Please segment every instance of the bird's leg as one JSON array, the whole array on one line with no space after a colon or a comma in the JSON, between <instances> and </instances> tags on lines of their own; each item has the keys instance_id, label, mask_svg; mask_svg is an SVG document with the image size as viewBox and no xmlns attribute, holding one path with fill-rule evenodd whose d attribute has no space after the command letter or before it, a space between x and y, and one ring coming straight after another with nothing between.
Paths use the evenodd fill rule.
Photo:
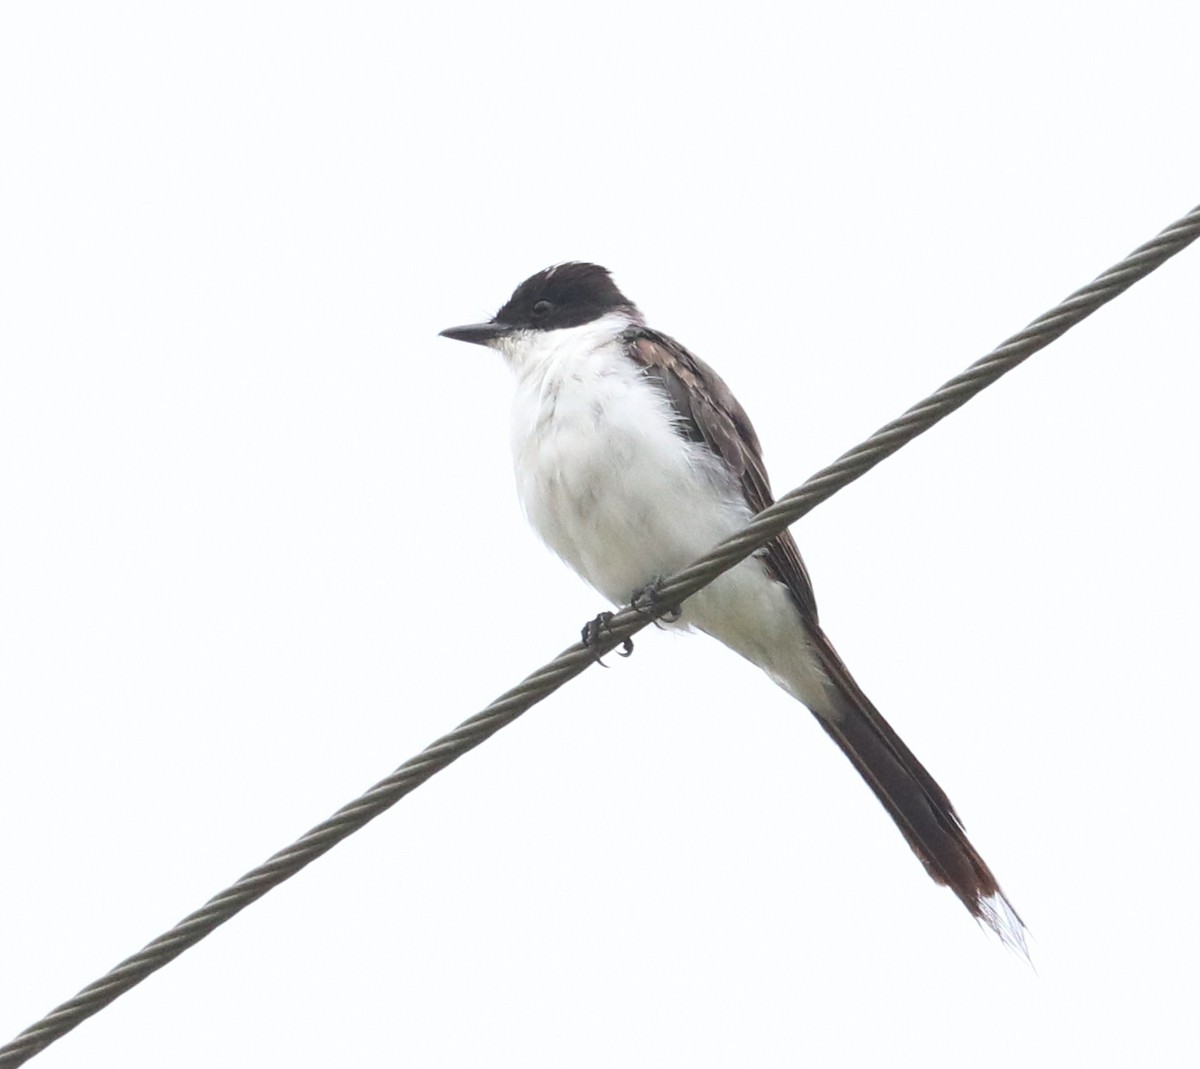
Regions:
<instances>
[{"instance_id":1,"label":"bird's leg","mask_svg":"<svg viewBox=\"0 0 1200 1069\"><path fill-rule=\"evenodd\" d=\"M679 604L667 607L662 606L659 592L666 578L662 576L655 576L647 583L633 592L631 604L637 611L654 619L655 624L661 628L663 623L675 623L682 617L682 610Z\"/></svg>"},{"instance_id":2,"label":"bird's leg","mask_svg":"<svg viewBox=\"0 0 1200 1069\"><path fill-rule=\"evenodd\" d=\"M583 626L581 633L581 642L586 649L594 649L600 643L603 633L608 630L608 626L614 615L611 611L603 611ZM631 637L625 637L618 652L621 657L628 657L633 651L633 642ZM608 667L597 652L594 659L603 667Z\"/></svg>"}]
</instances>

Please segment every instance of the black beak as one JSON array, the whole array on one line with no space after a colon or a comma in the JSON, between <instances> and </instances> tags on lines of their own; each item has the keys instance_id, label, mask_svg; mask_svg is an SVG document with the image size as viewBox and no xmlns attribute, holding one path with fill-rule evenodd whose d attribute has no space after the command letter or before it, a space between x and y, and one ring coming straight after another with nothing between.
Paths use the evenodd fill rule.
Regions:
<instances>
[{"instance_id":1,"label":"black beak","mask_svg":"<svg viewBox=\"0 0 1200 1069\"><path fill-rule=\"evenodd\" d=\"M509 333L512 329L508 324L494 322L488 322L451 327L439 332L439 336L476 344L487 345Z\"/></svg>"}]
</instances>

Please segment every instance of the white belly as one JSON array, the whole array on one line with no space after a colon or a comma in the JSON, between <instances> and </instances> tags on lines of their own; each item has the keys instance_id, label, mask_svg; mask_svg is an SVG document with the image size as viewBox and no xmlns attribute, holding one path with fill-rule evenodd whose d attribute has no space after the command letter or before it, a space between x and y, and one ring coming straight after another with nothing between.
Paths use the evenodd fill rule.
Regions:
<instances>
[{"instance_id":1,"label":"white belly","mask_svg":"<svg viewBox=\"0 0 1200 1069\"><path fill-rule=\"evenodd\" d=\"M513 410L512 442L518 495L531 524L550 548L615 605L626 604L639 587L683 568L742 527L751 515L737 484L706 447L679 437L672 404L622 352L618 341L598 346L586 327L547 336L544 350L524 349L525 362L514 366L518 384ZM752 556L687 601L680 626L697 626L755 663L801 700L809 700L818 681L803 648L804 632L789 593Z\"/></svg>"},{"instance_id":2,"label":"white belly","mask_svg":"<svg viewBox=\"0 0 1200 1069\"><path fill-rule=\"evenodd\" d=\"M518 492L528 518L543 540L582 576L615 604L627 603L634 590L685 565L734 531L749 515L706 448L683 441L675 431L672 407L632 363L610 352L605 360L576 360L534 380L520 382L514 408L513 449Z\"/></svg>"}]
</instances>

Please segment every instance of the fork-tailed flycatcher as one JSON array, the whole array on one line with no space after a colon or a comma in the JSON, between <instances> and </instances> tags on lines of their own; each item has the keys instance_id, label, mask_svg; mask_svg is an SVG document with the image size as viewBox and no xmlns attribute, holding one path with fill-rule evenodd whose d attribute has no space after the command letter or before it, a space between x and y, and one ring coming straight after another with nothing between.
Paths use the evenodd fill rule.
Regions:
<instances>
[{"instance_id":1,"label":"fork-tailed flycatcher","mask_svg":"<svg viewBox=\"0 0 1200 1069\"><path fill-rule=\"evenodd\" d=\"M611 602L624 605L638 591L690 564L773 502L758 438L744 410L715 371L669 336L648 328L636 306L619 291L605 268L589 263L564 263L530 276L489 322L449 328L441 335L497 349L516 376L511 437L518 493L530 522L548 546ZM1023 949L1023 924L968 838L947 796L860 689L819 625L812 585L791 533L787 531L684 602L678 625L703 630L764 670L780 686L807 707L871 787L935 882L948 885L970 912L1010 944Z\"/></svg>"}]
</instances>

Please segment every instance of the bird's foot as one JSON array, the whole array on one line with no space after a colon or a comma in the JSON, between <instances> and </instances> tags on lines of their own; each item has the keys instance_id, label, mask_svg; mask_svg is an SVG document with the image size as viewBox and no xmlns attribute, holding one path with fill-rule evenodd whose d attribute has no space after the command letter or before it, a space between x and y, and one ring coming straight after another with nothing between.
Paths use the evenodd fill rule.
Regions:
<instances>
[{"instance_id":1,"label":"bird's foot","mask_svg":"<svg viewBox=\"0 0 1200 1069\"><path fill-rule=\"evenodd\" d=\"M591 650L595 650L602 638L604 632L609 631L609 623L615 615L611 612L603 611L583 626L581 633L581 641L584 647ZM633 651L633 642L631 637L625 637L618 652L621 657L628 657ZM599 653L594 653L595 659L602 667L606 667Z\"/></svg>"},{"instance_id":2,"label":"bird's foot","mask_svg":"<svg viewBox=\"0 0 1200 1069\"><path fill-rule=\"evenodd\" d=\"M663 607L660 590L665 580L663 576L655 576L651 581L633 592L631 604L638 612L653 618L656 625L661 627L663 623L675 623L682 617L682 608L679 604Z\"/></svg>"}]
</instances>

